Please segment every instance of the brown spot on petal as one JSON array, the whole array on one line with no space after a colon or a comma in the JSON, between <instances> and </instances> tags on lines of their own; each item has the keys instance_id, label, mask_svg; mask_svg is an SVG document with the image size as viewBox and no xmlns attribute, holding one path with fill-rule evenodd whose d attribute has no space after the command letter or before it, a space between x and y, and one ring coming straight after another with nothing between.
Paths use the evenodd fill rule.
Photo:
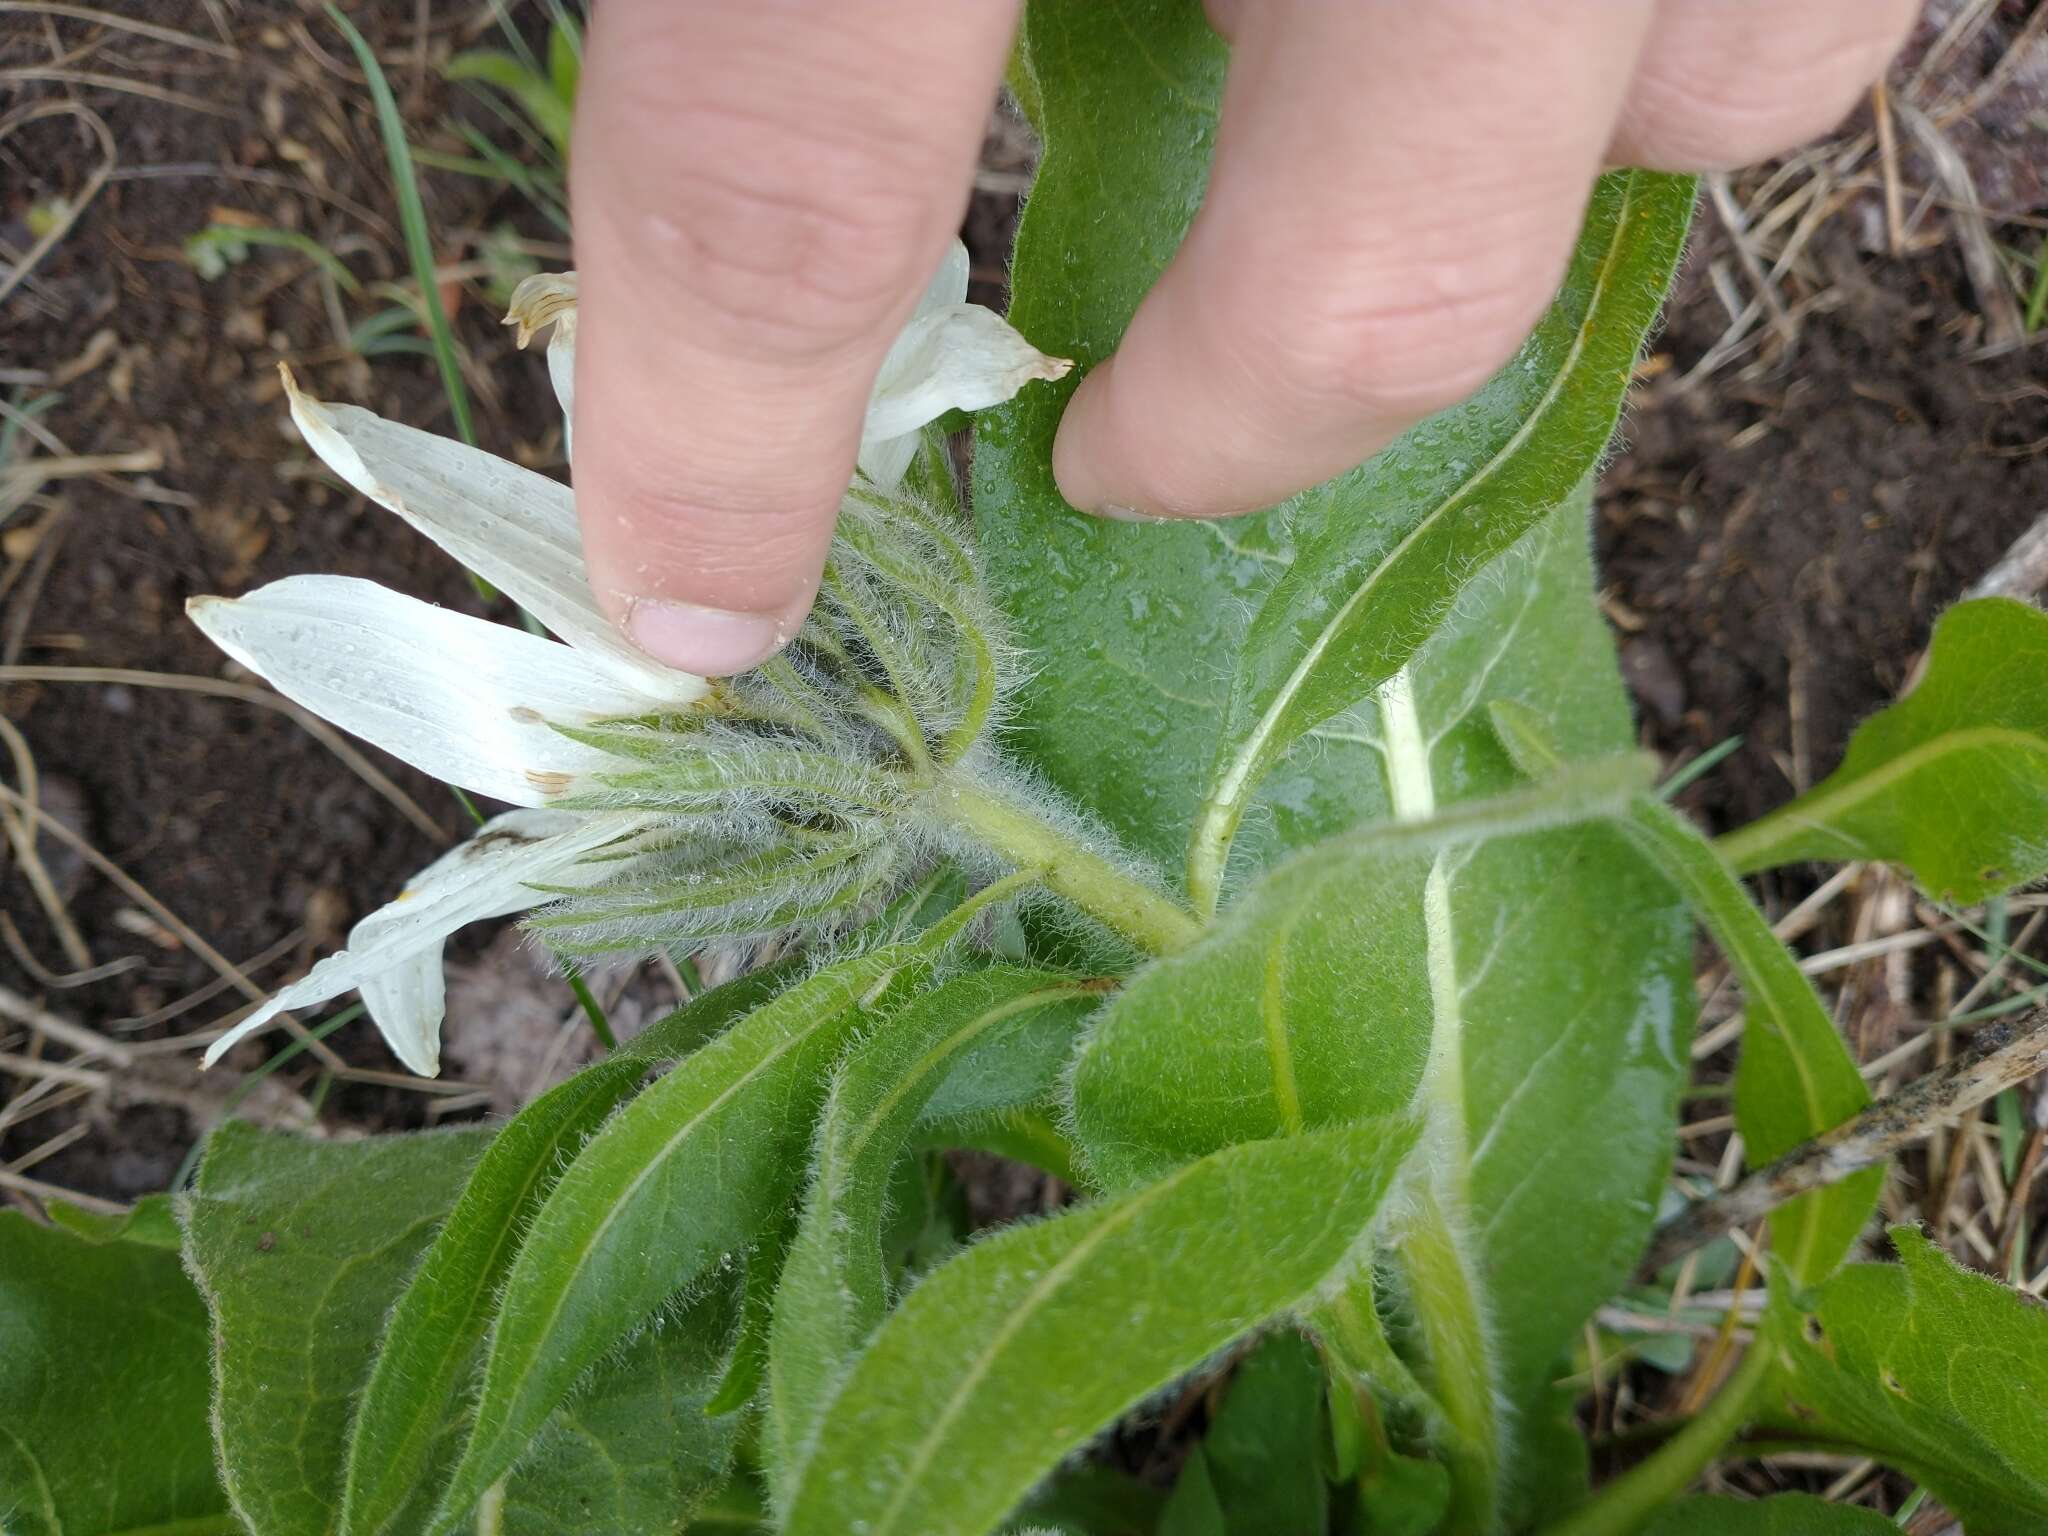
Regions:
<instances>
[{"instance_id":1,"label":"brown spot on petal","mask_svg":"<svg viewBox=\"0 0 2048 1536\"><path fill-rule=\"evenodd\" d=\"M530 707L521 705L512 707L509 711L509 715L513 720L523 724L539 724L544 723L543 718L540 713Z\"/></svg>"},{"instance_id":2,"label":"brown spot on petal","mask_svg":"<svg viewBox=\"0 0 2048 1536\"><path fill-rule=\"evenodd\" d=\"M566 791L573 781L572 774L556 771L525 770L523 777L543 794L557 795Z\"/></svg>"}]
</instances>

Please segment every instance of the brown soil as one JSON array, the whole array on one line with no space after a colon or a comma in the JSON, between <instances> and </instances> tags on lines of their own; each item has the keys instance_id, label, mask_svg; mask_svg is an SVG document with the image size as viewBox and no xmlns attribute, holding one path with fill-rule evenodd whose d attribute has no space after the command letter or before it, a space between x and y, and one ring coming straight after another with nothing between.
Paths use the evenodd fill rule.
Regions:
<instances>
[{"instance_id":1,"label":"brown soil","mask_svg":"<svg viewBox=\"0 0 2048 1536\"><path fill-rule=\"evenodd\" d=\"M1689 757L1737 734L1743 744L1687 796L1689 807L1719 828L1752 819L1830 770L1853 726L1903 688L1936 614L1978 580L2048 505L2048 393L2029 381L2038 356L2024 352L1974 363L1955 322L1970 302L1952 246L1915 260L1875 264L1850 248L1846 224L1827 231L1822 257L1838 306L1804 321L1795 353L1764 379L1723 378L1696 389L1651 383L1625 426L1624 444L1602 485L1598 534L1601 569L1647 741L1670 757ZM1723 332L1729 316L1701 276L1721 243L1710 235L1694 255L1659 349L1673 379L1683 377Z\"/></svg>"}]
</instances>

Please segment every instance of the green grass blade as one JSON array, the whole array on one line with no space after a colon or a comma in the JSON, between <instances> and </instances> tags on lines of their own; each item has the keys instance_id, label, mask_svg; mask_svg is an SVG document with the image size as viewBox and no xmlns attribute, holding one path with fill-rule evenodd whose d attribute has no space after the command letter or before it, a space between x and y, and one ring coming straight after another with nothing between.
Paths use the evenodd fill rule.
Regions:
<instances>
[{"instance_id":1,"label":"green grass blade","mask_svg":"<svg viewBox=\"0 0 2048 1536\"><path fill-rule=\"evenodd\" d=\"M409 260L421 289L421 299L444 388L453 414L456 431L462 441L474 447L477 441L466 388L463 382L451 327L440 297L430 236L402 117L379 63L363 36L331 2L326 12L348 42L365 73L377 115L379 130L387 153Z\"/></svg>"}]
</instances>

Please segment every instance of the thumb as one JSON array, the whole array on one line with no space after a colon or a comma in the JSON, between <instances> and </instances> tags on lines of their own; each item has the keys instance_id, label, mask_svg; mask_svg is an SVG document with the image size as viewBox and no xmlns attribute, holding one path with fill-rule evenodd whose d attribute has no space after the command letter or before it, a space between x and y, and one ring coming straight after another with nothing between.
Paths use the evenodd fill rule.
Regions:
<instances>
[{"instance_id":1,"label":"thumb","mask_svg":"<svg viewBox=\"0 0 2048 1536\"><path fill-rule=\"evenodd\" d=\"M723 676L758 663L794 635L814 597L878 368L956 230L1014 22L1015 4L940 0L611 0L595 9L577 110L572 195L580 283L575 396L576 492L587 562L598 602L645 652L688 671Z\"/></svg>"}]
</instances>

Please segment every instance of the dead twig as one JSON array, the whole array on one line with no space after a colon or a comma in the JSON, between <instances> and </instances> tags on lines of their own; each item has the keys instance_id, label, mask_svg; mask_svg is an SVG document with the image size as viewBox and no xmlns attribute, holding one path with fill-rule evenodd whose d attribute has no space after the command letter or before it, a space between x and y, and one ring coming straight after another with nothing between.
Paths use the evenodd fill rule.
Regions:
<instances>
[{"instance_id":1,"label":"dead twig","mask_svg":"<svg viewBox=\"0 0 2048 1536\"><path fill-rule=\"evenodd\" d=\"M1981 1028L1970 1049L1947 1065L1872 1105L1846 1123L1801 1145L1724 1192L1688 1208L1658 1230L1638 1272L1648 1275L1717 1237L1755 1221L1782 1204L1881 1163L1895 1151L1926 1138L1942 1122L1963 1113L2048 1066L2048 1008L2038 1008L2012 1021L2001 1021Z\"/></svg>"},{"instance_id":2,"label":"dead twig","mask_svg":"<svg viewBox=\"0 0 2048 1536\"><path fill-rule=\"evenodd\" d=\"M133 1062L133 1054L127 1046L59 1016L5 987L0 985L0 1017L7 1018L85 1055L100 1057L118 1066L127 1066Z\"/></svg>"},{"instance_id":3,"label":"dead twig","mask_svg":"<svg viewBox=\"0 0 2048 1536\"><path fill-rule=\"evenodd\" d=\"M240 59L240 52L235 47L146 21L56 0L0 0L0 14L40 14L85 22L210 54L228 60Z\"/></svg>"}]
</instances>

